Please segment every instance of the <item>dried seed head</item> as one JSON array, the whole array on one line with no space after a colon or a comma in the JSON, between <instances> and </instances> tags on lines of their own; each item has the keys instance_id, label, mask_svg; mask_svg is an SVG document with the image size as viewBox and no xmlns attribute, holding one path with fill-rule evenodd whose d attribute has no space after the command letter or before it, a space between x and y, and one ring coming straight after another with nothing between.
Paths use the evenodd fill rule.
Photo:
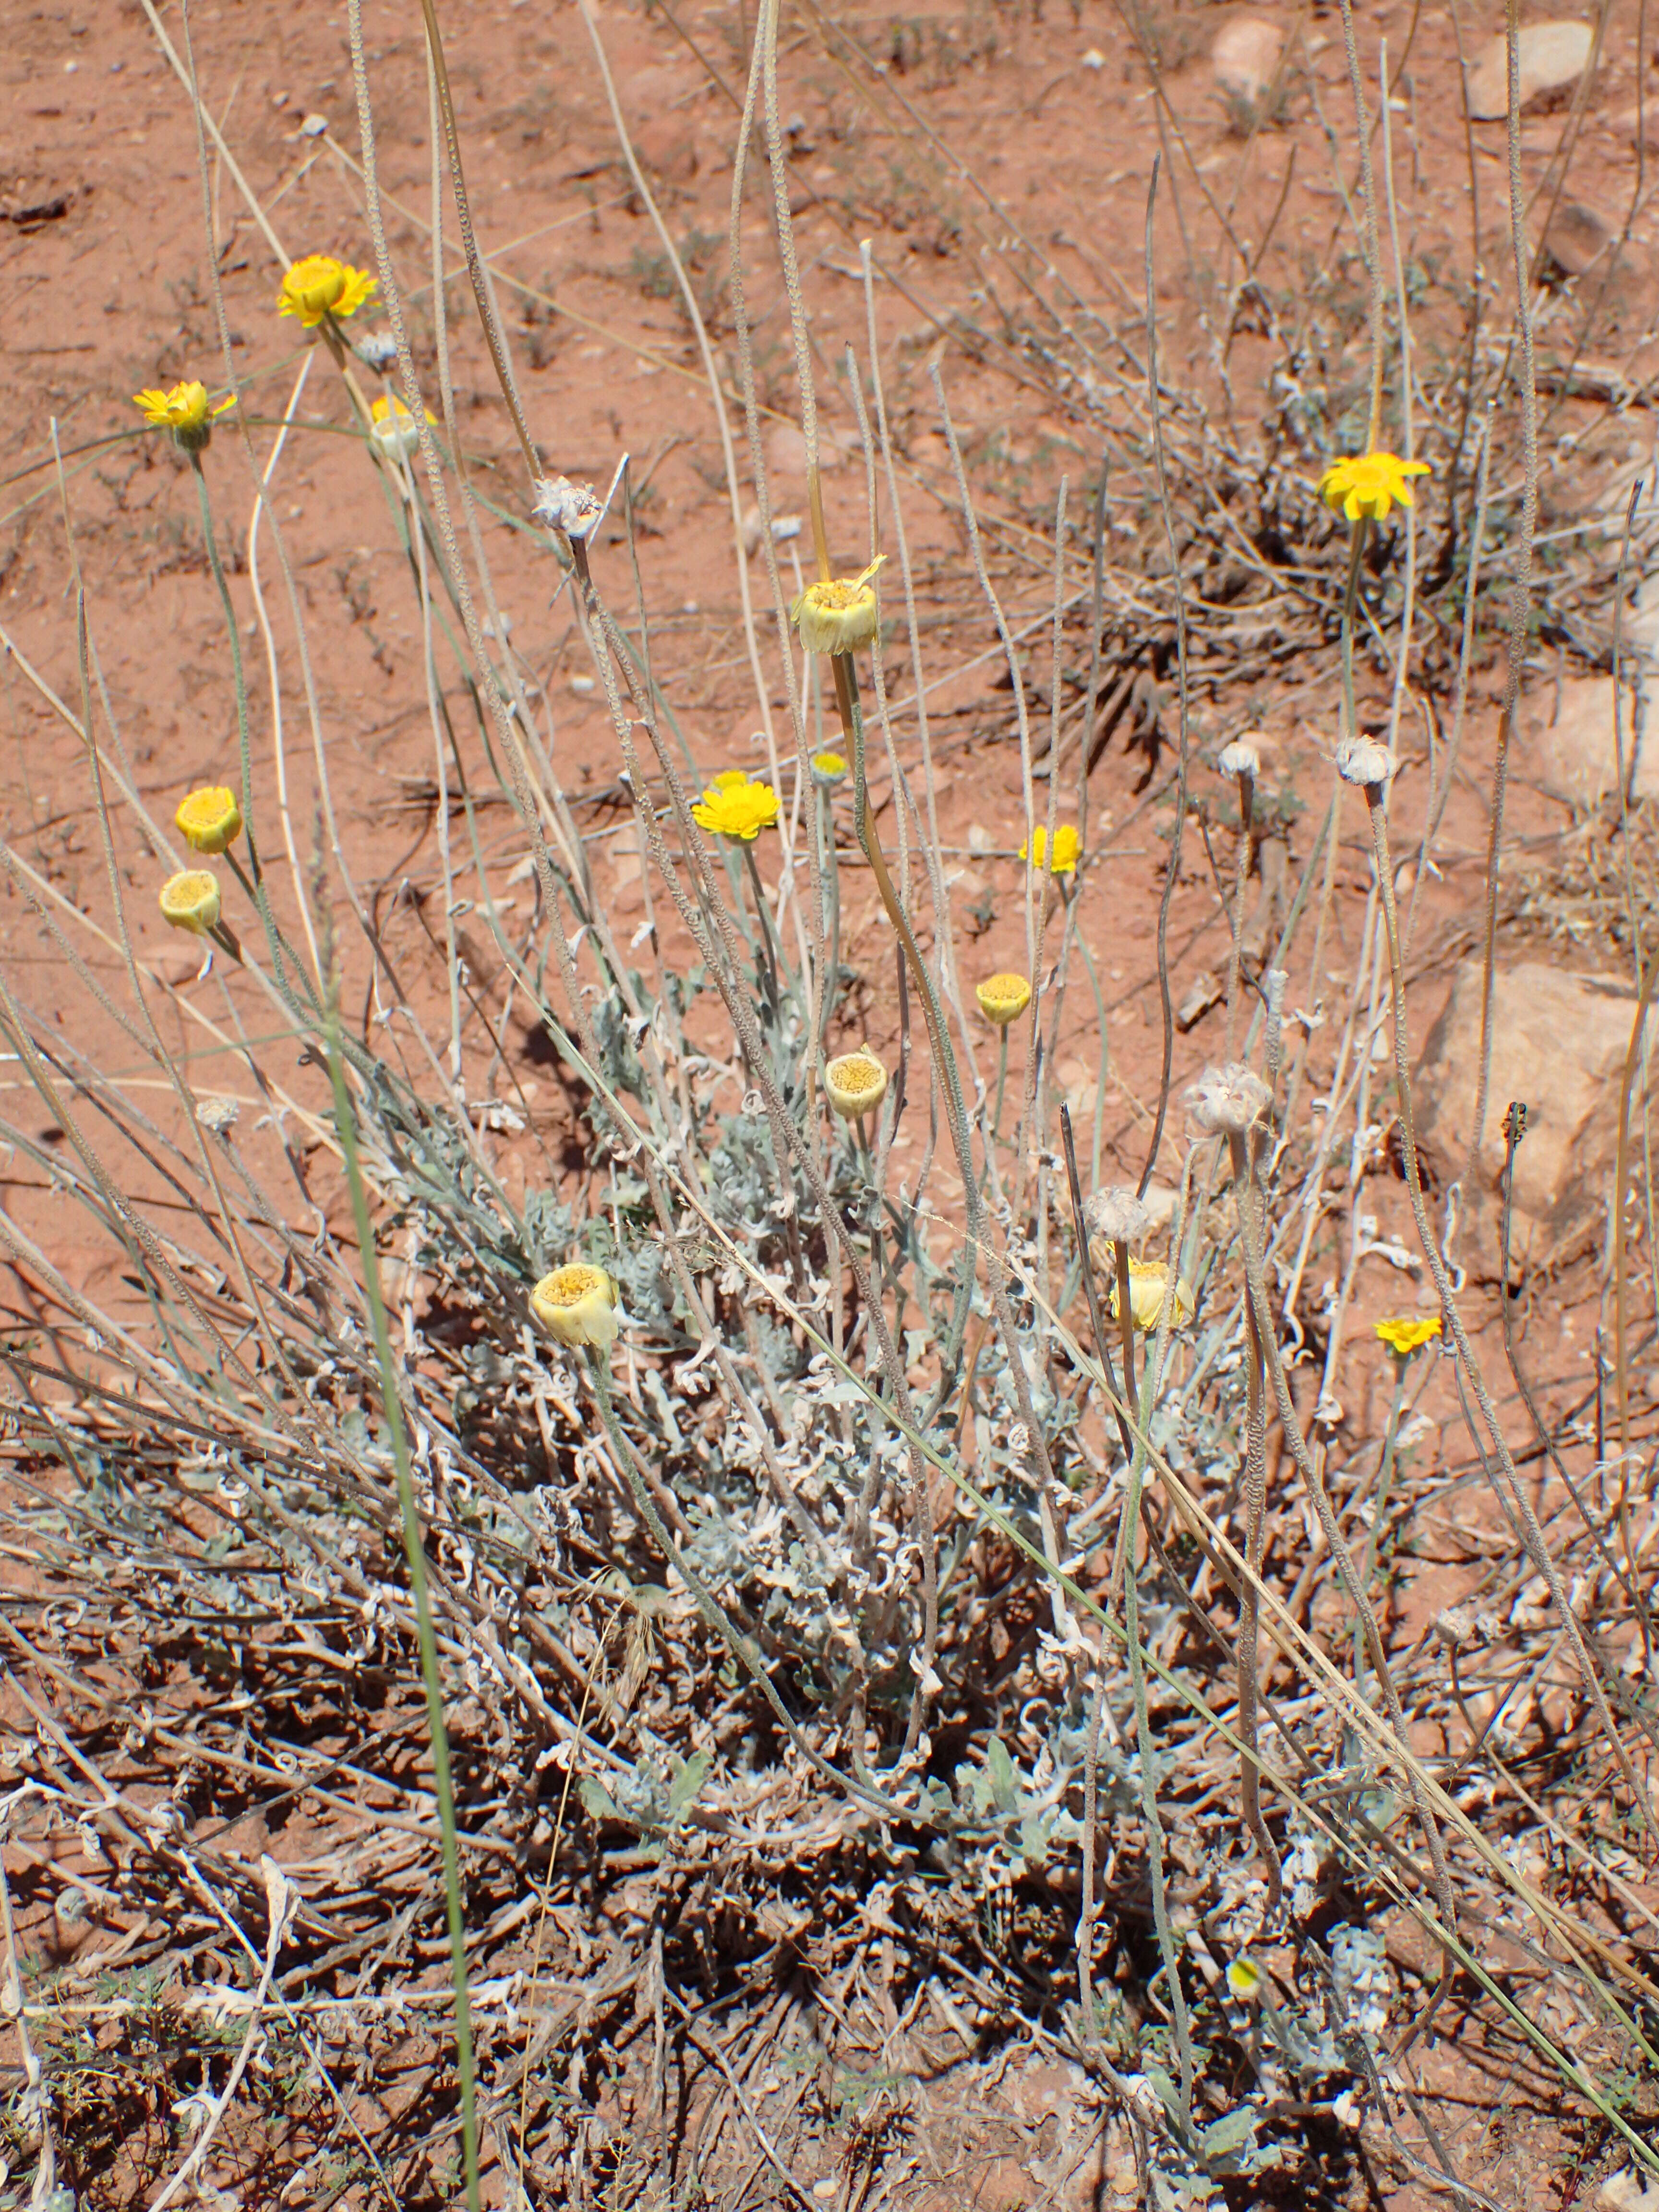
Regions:
<instances>
[{"instance_id":1,"label":"dried seed head","mask_svg":"<svg viewBox=\"0 0 1659 2212\"><path fill-rule=\"evenodd\" d=\"M1243 1135L1265 1116L1271 1104L1272 1093L1267 1085L1245 1064L1235 1062L1220 1068L1206 1069L1189 1089L1187 1098L1192 1118L1201 1130L1211 1134Z\"/></svg>"},{"instance_id":2,"label":"dried seed head","mask_svg":"<svg viewBox=\"0 0 1659 2212\"><path fill-rule=\"evenodd\" d=\"M1133 1243L1145 1236L1150 1225L1151 1215L1133 1186L1114 1185L1094 1194L1085 1203L1085 1214L1089 1229L1096 1235L1118 1243Z\"/></svg>"},{"instance_id":3,"label":"dried seed head","mask_svg":"<svg viewBox=\"0 0 1659 2212\"><path fill-rule=\"evenodd\" d=\"M209 870L191 870L178 872L166 881L160 893L161 909L165 919L173 926L198 935L207 934L220 921L221 897L217 878Z\"/></svg>"},{"instance_id":4,"label":"dried seed head","mask_svg":"<svg viewBox=\"0 0 1659 2212\"><path fill-rule=\"evenodd\" d=\"M396 339L388 329L364 330L357 335L354 343L354 349L366 365L383 371L398 358Z\"/></svg>"},{"instance_id":5,"label":"dried seed head","mask_svg":"<svg viewBox=\"0 0 1659 2212\"><path fill-rule=\"evenodd\" d=\"M789 608L802 645L809 652L832 655L848 653L877 638L879 626L878 602L872 580L887 556L880 556L855 578L816 580L799 595Z\"/></svg>"},{"instance_id":6,"label":"dried seed head","mask_svg":"<svg viewBox=\"0 0 1659 2212\"><path fill-rule=\"evenodd\" d=\"M1395 756L1384 745L1373 739L1358 736L1344 740L1338 749L1336 763L1339 774L1346 782L1368 790L1385 785L1395 773L1398 764Z\"/></svg>"},{"instance_id":7,"label":"dried seed head","mask_svg":"<svg viewBox=\"0 0 1659 2212\"><path fill-rule=\"evenodd\" d=\"M1026 977L1012 973L1000 973L988 977L975 987L975 995L981 1012L994 1024L1002 1028L1014 1021L1030 1002L1031 987Z\"/></svg>"},{"instance_id":8,"label":"dried seed head","mask_svg":"<svg viewBox=\"0 0 1659 2212\"><path fill-rule=\"evenodd\" d=\"M1253 779L1260 774L1261 757L1257 742L1253 737L1241 736L1233 738L1223 748L1218 761L1218 772L1224 775L1233 778L1248 777Z\"/></svg>"},{"instance_id":9,"label":"dried seed head","mask_svg":"<svg viewBox=\"0 0 1659 2212\"><path fill-rule=\"evenodd\" d=\"M539 483L532 513L536 520L563 533L568 538L585 540L598 526L605 508L591 484L578 484L561 476Z\"/></svg>"},{"instance_id":10,"label":"dried seed head","mask_svg":"<svg viewBox=\"0 0 1659 2212\"><path fill-rule=\"evenodd\" d=\"M889 1078L884 1066L866 1044L855 1052L837 1056L828 1062L824 1073L825 1089L833 1109L844 1120L857 1121L878 1109L887 1091Z\"/></svg>"}]
</instances>

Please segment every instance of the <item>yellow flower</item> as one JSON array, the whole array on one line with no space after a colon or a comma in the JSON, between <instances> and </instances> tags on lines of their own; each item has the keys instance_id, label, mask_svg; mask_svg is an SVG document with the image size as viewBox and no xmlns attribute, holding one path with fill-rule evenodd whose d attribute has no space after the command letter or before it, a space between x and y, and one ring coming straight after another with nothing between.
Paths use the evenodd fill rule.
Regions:
<instances>
[{"instance_id":1,"label":"yellow flower","mask_svg":"<svg viewBox=\"0 0 1659 2212\"><path fill-rule=\"evenodd\" d=\"M198 380L185 380L165 391L149 387L133 395L134 403L143 410L149 425L167 429L181 449L188 453L201 453L210 441L212 421L234 404L234 394L211 408L205 386Z\"/></svg>"},{"instance_id":2,"label":"yellow flower","mask_svg":"<svg viewBox=\"0 0 1659 2212\"><path fill-rule=\"evenodd\" d=\"M607 1351L616 1337L618 1328L617 1286L603 1269L586 1262L571 1262L541 1278L531 1293L531 1304L538 1318L556 1340L568 1347L588 1346Z\"/></svg>"},{"instance_id":3,"label":"yellow flower","mask_svg":"<svg viewBox=\"0 0 1659 2212\"><path fill-rule=\"evenodd\" d=\"M376 279L328 255L312 254L293 264L285 274L279 294L279 314L297 316L305 328L314 328L331 314L337 319L352 315L378 288Z\"/></svg>"},{"instance_id":4,"label":"yellow flower","mask_svg":"<svg viewBox=\"0 0 1659 2212\"><path fill-rule=\"evenodd\" d=\"M1396 1355L1402 1359L1441 1335L1443 1324L1438 1315L1426 1318L1398 1317L1383 1320L1375 1325L1375 1334Z\"/></svg>"},{"instance_id":5,"label":"yellow flower","mask_svg":"<svg viewBox=\"0 0 1659 2212\"><path fill-rule=\"evenodd\" d=\"M976 995L980 1007L988 1020L1000 1028L1016 1020L1030 1002L1031 988L1028 979L1012 973L999 973L976 985Z\"/></svg>"},{"instance_id":6,"label":"yellow flower","mask_svg":"<svg viewBox=\"0 0 1659 2212\"><path fill-rule=\"evenodd\" d=\"M1074 872L1080 853L1080 839L1077 829L1072 825L1060 825L1056 829L1053 863L1049 873L1064 875ZM1018 857L1024 861L1030 851L1035 853L1034 866L1042 867L1047 848L1047 828L1039 826L1035 830L1031 842L1021 845Z\"/></svg>"},{"instance_id":7,"label":"yellow flower","mask_svg":"<svg viewBox=\"0 0 1659 2212\"><path fill-rule=\"evenodd\" d=\"M691 810L694 820L706 831L751 842L762 829L777 824L781 806L776 793L769 784L751 779L744 770L727 770L717 775Z\"/></svg>"},{"instance_id":8,"label":"yellow flower","mask_svg":"<svg viewBox=\"0 0 1659 2212\"><path fill-rule=\"evenodd\" d=\"M163 917L173 926L198 935L207 934L220 921L221 899L217 878L209 870L189 870L174 874L163 884L159 899Z\"/></svg>"},{"instance_id":9,"label":"yellow flower","mask_svg":"<svg viewBox=\"0 0 1659 2212\"><path fill-rule=\"evenodd\" d=\"M1170 1277L1167 1264L1160 1260L1141 1261L1131 1257L1128 1263L1130 1307L1134 1328L1146 1334L1158 1328L1169 1291ZM1171 1326L1177 1329L1185 1328L1193 1317L1195 1304L1192 1290L1184 1279L1176 1280ZM1116 1282L1111 1281L1109 1293L1111 1313L1115 1319L1118 1310Z\"/></svg>"},{"instance_id":10,"label":"yellow flower","mask_svg":"<svg viewBox=\"0 0 1659 2212\"><path fill-rule=\"evenodd\" d=\"M409 457L418 449L419 431L413 415L402 399L394 394L377 397L372 404L372 433L378 446L389 455ZM427 424L435 426L437 418L428 410L423 410Z\"/></svg>"},{"instance_id":11,"label":"yellow flower","mask_svg":"<svg viewBox=\"0 0 1659 2212\"><path fill-rule=\"evenodd\" d=\"M878 602L871 581L887 556L879 556L856 578L813 582L792 603L790 612L803 646L811 653L844 655L876 638L878 627Z\"/></svg>"},{"instance_id":12,"label":"yellow flower","mask_svg":"<svg viewBox=\"0 0 1659 2212\"><path fill-rule=\"evenodd\" d=\"M240 832L244 823L234 794L227 787L203 787L191 792L176 810L174 823L194 851L211 855L222 854Z\"/></svg>"},{"instance_id":13,"label":"yellow flower","mask_svg":"<svg viewBox=\"0 0 1659 2212\"><path fill-rule=\"evenodd\" d=\"M878 1109L887 1091L889 1078L885 1066L866 1044L858 1050L830 1060L825 1066L825 1088L832 1108L843 1120L857 1121Z\"/></svg>"},{"instance_id":14,"label":"yellow flower","mask_svg":"<svg viewBox=\"0 0 1659 2212\"><path fill-rule=\"evenodd\" d=\"M821 788L830 789L840 784L848 775L848 763L844 757L834 750L823 750L811 756L811 767L814 783Z\"/></svg>"},{"instance_id":15,"label":"yellow flower","mask_svg":"<svg viewBox=\"0 0 1659 2212\"><path fill-rule=\"evenodd\" d=\"M1229 1987L1233 1995L1248 2002L1254 2000L1261 1991L1263 1978L1261 1968L1249 1959L1241 1957L1230 1963L1226 1970L1226 1978Z\"/></svg>"},{"instance_id":16,"label":"yellow flower","mask_svg":"<svg viewBox=\"0 0 1659 2212\"><path fill-rule=\"evenodd\" d=\"M1332 510L1354 523L1364 517L1379 521L1386 519L1395 501L1409 508L1414 503L1407 478L1430 473L1428 465L1416 460L1405 461L1385 451L1337 459L1326 469L1316 488Z\"/></svg>"}]
</instances>

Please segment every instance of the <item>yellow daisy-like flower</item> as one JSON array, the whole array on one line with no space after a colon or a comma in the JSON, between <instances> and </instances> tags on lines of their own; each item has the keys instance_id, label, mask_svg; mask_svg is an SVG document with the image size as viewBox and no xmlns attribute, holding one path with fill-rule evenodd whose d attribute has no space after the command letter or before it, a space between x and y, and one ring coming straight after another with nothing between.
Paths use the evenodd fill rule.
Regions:
<instances>
[{"instance_id":1,"label":"yellow daisy-like flower","mask_svg":"<svg viewBox=\"0 0 1659 2212\"><path fill-rule=\"evenodd\" d=\"M888 1088L889 1078L886 1067L866 1045L854 1052L837 1056L828 1062L824 1072L825 1089L833 1109L844 1120L856 1121L874 1111L880 1105Z\"/></svg>"},{"instance_id":2,"label":"yellow daisy-like flower","mask_svg":"<svg viewBox=\"0 0 1659 2212\"><path fill-rule=\"evenodd\" d=\"M372 404L372 434L377 445L390 456L410 457L419 447L419 429L416 419L404 401L395 394L378 396ZM428 410L423 410L427 424L435 427L437 418Z\"/></svg>"},{"instance_id":3,"label":"yellow daisy-like flower","mask_svg":"<svg viewBox=\"0 0 1659 2212\"><path fill-rule=\"evenodd\" d=\"M538 1318L559 1342L572 1348L587 1346L607 1351L618 1331L617 1287L611 1278L602 1269L587 1262L571 1262L541 1279L531 1292L530 1304Z\"/></svg>"},{"instance_id":4,"label":"yellow daisy-like flower","mask_svg":"<svg viewBox=\"0 0 1659 2212\"><path fill-rule=\"evenodd\" d=\"M1375 1334L1395 1355L1403 1359L1442 1334L1443 1320L1438 1315L1425 1318L1396 1317L1383 1320L1375 1325Z\"/></svg>"},{"instance_id":5,"label":"yellow daisy-like flower","mask_svg":"<svg viewBox=\"0 0 1659 2212\"><path fill-rule=\"evenodd\" d=\"M878 628L878 604L872 581L886 556L881 555L856 578L816 581L805 588L791 605L790 611L803 647L811 653L843 655L875 639Z\"/></svg>"},{"instance_id":6,"label":"yellow daisy-like flower","mask_svg":"<svg viewBox=\"0 0 1659 2212\"><path fill-rule=\"evenodd\" d=\"M193 870L177 872L164 884L160 893L161 909L166 921L174 927L201 936L210 932L221 919L221 897L217 878L210 870Z\"/></svg>"},{"instance_id":7,"label":"yellow daisy-like flower","mask_svg":"<svg viewBox=\"0 0 1659 2212\"><path fill-rule=\"evenodd\" d=\"M708 832L751 842L762 829L777 824L781 805L776 793L769 783L751 779L745 770L727 770L717 775L691 810L694 820Z\"/></svg>"},{"instance_id":8,"label":"yellow daisy-like flower","mask_svg":"<svg viewBox=\"0 0 1659 2212\"><path fill-rule=\"evenodd\" d=\"M148 425L167 430L182 450L191 453L204 451L210 440L213 421L235 403L234 393L215 407L210 405L206 388L199 380L184 380L167 389L147 388L133 395L133 403L143 410Z\"/></svg>"},{"instance_id":9,"label":"yellow daisy-like flower","mask_svg":"<svg viewBox=\"0 0 1659 2212\"><path fill-rule=\"evenodd\" d=\"M293 264L284 276L279 293L278 314L296 316L306 329L314 328L331 314L337 320L352 315L377 289L377 279L328 255L311 254Z\"/></svg>"},{"instance_id":10,"label":"yellow daisy-like flower","mask_svg":"<svg viewBox=\"0 0 1659 2212\"><path fill-rule=\"evenodd\" d=\"M820 788L830 789L844 781L848 770L848 764L845 757L837 752L826 750L813 755L811 760L811 767L814 783Z\"/></svg>"},{"instance_id":11,"label":"yellow daisy-like flower","mask_svg":"<svg viewBox=\"0 0 1659 2212\"><path fill-rule=\"evenodd\" d=\"M190 793L175 811L175 824L194 851L211 855L222 854L242 830L243 820L234 793L227 787L201 787Z\"/></svg>"},{"instance_id":12,"label":"yellow daisy-like flower","mask_svg":"<svg viewBox=\"0 0 1659 2212\"><path fill-rule=\"evenodd\" d=\"M1024 1010L1031 1000L1031 987L1026 977L1012 973L999 973L976 985L975 994L981 1011L991 1022L1000 1028L1012 1023Z\"/></svg>"},{"instance_id":13,"label":"yellow daisy-like flower","mask_svg":"<svg viewBox=\"0 0 1659 2212\"><path fill-rule=\"evenodd\" d=\"M1395 501L1410 508L1414 503L1408 479L1430 473L1427 463L1403 460L1384 451L1337 459L1328 467L1318 482L1318 492L1332 510L1354 523L1366 518L1380 521L1387 518Z\"/></svg>"},{"instance_id":14,"label":"yellow daisy-like flower","mask_svg":"<svg viewBox=\"0 0 1659 2212\"><path fill-rule=\"evenodd\" d=\"M1143 1334L1151 1334L1159 1327L1170 1286L1167 1263L1160 1260L1140 1261L1131 1256L1128 1263L1130 1309L1133 1328ZM1194 1300L1192 1290L1184 1279L1176 1279L1170 1324L1175 1329L1185 1328L1194 1316ZM1117 1289L1115 1279L1109 1287L1109 1309L1115 1319L1118 1314Z\"/></svg>"},{"instance_id":15,"label":"yellow daisy-like flower","mask_svg":"<svg viewBox=\"0 0 1659 2212\"><path fill-rule=\"evenodd\" d=\"M1065 875L1074 872L1080 854L1080 839L1075 825L1061 825L1056 828L1053 860L1049 873ZM1047 830L1040 826L1034 830L1032 839L1020 847L1018 858L1026 860L1030 853L1034 852L1035 858L1031 864L1042 869L1047 849Z\"/></svg>"}]
</instances>

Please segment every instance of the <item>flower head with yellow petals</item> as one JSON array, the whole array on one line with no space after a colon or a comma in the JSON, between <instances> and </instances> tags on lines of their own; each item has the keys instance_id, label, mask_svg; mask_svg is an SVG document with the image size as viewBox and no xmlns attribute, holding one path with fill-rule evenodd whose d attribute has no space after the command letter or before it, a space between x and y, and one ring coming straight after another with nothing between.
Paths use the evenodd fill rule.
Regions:
<instances>
[{"instance_id":1,"label":"flower head with yellow petals","mask_svg":"<svg viewBox=\"0 0 1659 2212\"><path fill-rule=\"evenodd\" d=\"M160 896L161 909L167 922L196 935L208 934L220 921L221 898L217 878L209 870L191 870L177 872L163 884Z\"/></svg>"},{"instance_id":2,"label":"flower head with yellow petals","mask_svg":"<svg viewBox=\"0 0 1659 2212\"><path fill-rule=\"evenodd\" d=\"M377 279L328 255L311 254L293 264L285 273L279 293L278 313L296 317L306 329L315 328L329 316L339 320L354 314L377 289Z\"/></svg>"},{"instance_id":3,"label":"flower head with yellow petals","mask_svg":"<svg viewBox=\"0 0 1659 2212\"><path fill-rule=\"evenodd\" d=\"M1354 524L1363 520L1384 520L1395 501L1408 508L1414 504L1408 479L1430 473L1427 463L1402 459L1389 453L1381 451L1349 458L1339 458L1328 467L1319 480L1317 489L1332 510Z\"/></svg>"},{"instance_id":4,"label":"flower head with yellow petals","mask_svg":"<svg viewBox=\"0 0 1659 2212\"><path fill-rule=\"evenodd\" d=\"M717 775L691 810L694 820L706 831L751 843L763 828L775 826L781 811L777 793L769 783L751 779L744 770L728 770Z\"/></svg>"},{"instance_id":5,"label":"flower head with yellow petals","mask_svg":"<svg viewBox=\"0 0 1659 2212\"><path fill-rule=\"evenodd\" d=\"M616 1283L604 1270L588 1262L571 1262L540 1279L531 1293L531 1306L538 1317L558 1341L572 1348L587 1346L607 1351L617 1334L619 1309Z\"/></svg>"},{"instance_id":6,"label":"flower head with yellow petals","mask_svg":"<svg viewBox=\"0 0 1659 2212\"><path fill-rule=\"evenodd\" d=\"M1167 1263L1159 1260L1141 1261L1131 1256L1128 1261L1130 1314L1135 1329L1144 1334L1157 1330L1163 1318L1166 1302L1170 1302L1170 1279ZM1176 1281L1170 1310L1171 1327L1178 1330L1190 1323L1194 1310L1194 1294L1188 1282L1179 1279ZM1108 1287L1110 1309L1114 1319L1118 1314L1117 1289L1115 1279Z\"/></svg>"},{"instance_id":7,"label":"flower head with yellow petals","mask_svg":"<svg viewBox=\"0 0 1659 2212\"><path fill-rule=\"evenodd\" d=\"M1055 832L1051 873L1064 876L1075 872L1081 849L1079 835L1074 825L1060 825ZM1020 846L1018 857L1024 861L1034 853L1035 858L1030 863L1042 870L1047 851L1047 829L1039 825L1034 831L1031 839Z\"/></svg>"},{"instance_id":8,"label":"flower head with yellow petals","mask_svg":"<svg viewBox=\"0 0 1659 2212\"><path fill-rule=\"evenodd\" d=\"M1401 1360L1442 1334L1442 1317L1437 1315L1427 1317L1400 1317L1386 1319L1375 1324L1375 1334Z\"/></svg>"},{"instance_id":9,"label":"flower head with yellow petals","mask_svg":"<svg viewBox=\"0 0 1659 2212\"><path fill-rule=\"evenodd\" d=\"M875 639L878 629L878 604L872 581L886 556L881 555L855 578L820 580L807 586L792 604L790 612L803 647L809 652L833 655L848 653Z\"/></svg>"},{"instance_id":10,"label":"flower head with yellow petals","mask_svg":"<svg viewBox=\"0 0 1659 2212\"><path fill-rule=\"evenodd\" d=\"M215 407L210 405L206 388L199 380L181 381L167 389L148 388L133 395L134 403L143 410L148 425L166 429L181 450L194 454L204 450L210 442L213 421L235 403L234 393Z\"/></svg>"},{"instance_id":11,"label":"flower head with yellow petals","mask_svg":"<svg viewBox=\"0 0 1659 2212\"><path fill-rule=\"evenodd\" d=\"M175 825L194 851L210 855L222 854L242 830L243 818L234 792L225 787L200 787L190 793L175 811Z\"/></svg>"},{"instance_id":12,"label":"flower head with yellow petals","mask_svg":"<svg viewBox=\"0 0 1659 2212\"><path fill-rule=\"evenodd\" d=\"M979 1007L989 1021L1001 1028L1013 1023L1030 1002L1032 987L1024 976L1012 973L1000 973L987 978L975 988Z\"/></svg>"}]
</instances>

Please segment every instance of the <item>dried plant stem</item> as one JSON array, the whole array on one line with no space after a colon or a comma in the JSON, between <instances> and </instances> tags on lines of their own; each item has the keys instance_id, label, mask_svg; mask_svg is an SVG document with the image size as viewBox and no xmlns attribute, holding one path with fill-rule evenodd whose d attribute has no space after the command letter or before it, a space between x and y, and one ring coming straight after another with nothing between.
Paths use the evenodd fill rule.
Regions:
<instances>
[{"instance_id":1,"label":"dried plant stem","mask_svg":"<svg viewBox=\"0 0 1659 2212\"><path fill-rule=\"evenodd\" d=\"M1259 1596L1265 1531L1266 1482L1263 1351L1253 1304L1246 1315L1247 1401L1244 1497L1246 1519L1245 1573L1241 1582L1237 1657L1239 1735L1244 1748L1240 1765L1241 1817L1260 1854L1267 1880L1270 1910L1276 1915L1282 1906L1282 1883L1278 1856L1261 1813L1257 1758ZM1257 1155L1250 1135L1235 1134L1229 1137L1236 1202L1241 1220L1249 1211L1257 1243L1261 1240L1266 1209L1259 1179Z\"/></svg>"}]
</instances>

